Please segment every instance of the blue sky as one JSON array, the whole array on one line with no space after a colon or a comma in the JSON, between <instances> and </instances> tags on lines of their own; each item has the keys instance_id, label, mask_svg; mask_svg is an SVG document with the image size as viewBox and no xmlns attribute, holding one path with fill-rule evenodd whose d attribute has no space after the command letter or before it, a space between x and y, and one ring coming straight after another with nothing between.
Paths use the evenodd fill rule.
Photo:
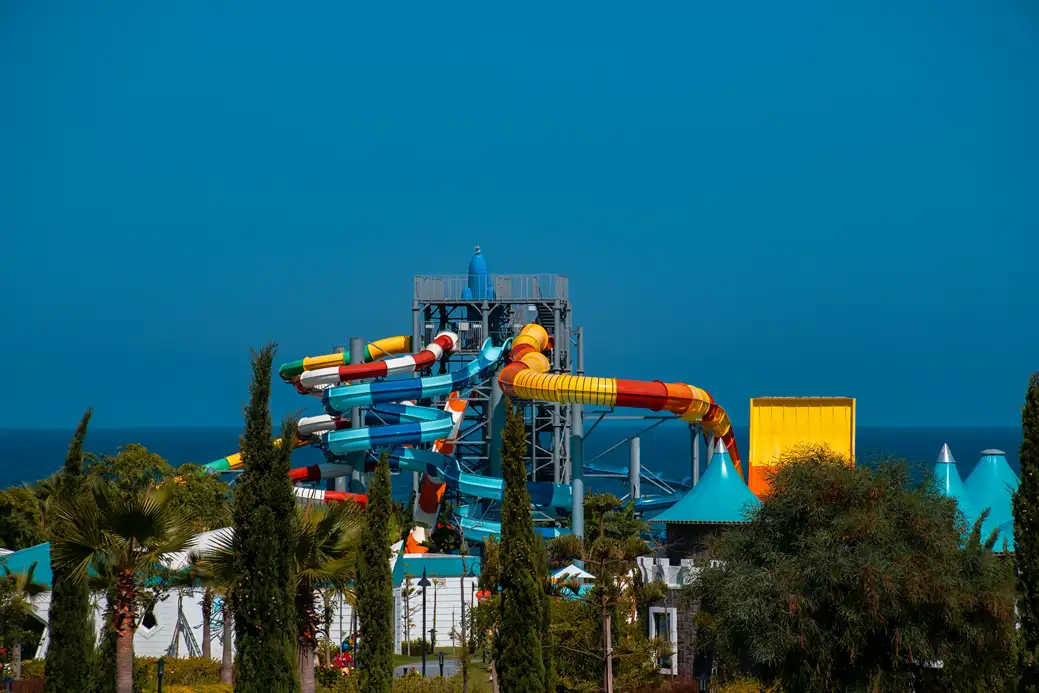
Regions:
<instances>
[{"instance_id":1,"label":"blue sky","mask_svg":"<svg viewBox=\"0 0 1039 693\"><path fill-rule=\"evenodd\" d=\"M1039 367L1039 325L1034 276L1039 240L1039 11L1029 2L772 2L560 3L514 7L482 3L233 3L15 2L0 4L0 292L1 427L71 427L84 407L95 406L95 426L236 424L247 389L249 346L276 339L285 360L320 353L354 335L372 338L409 331L413 274L464 272L473 244L482 244L492 271L568 274L577 321L587 327L589 373L688 382L707 389L743 423L752 395L846 395L858 397L859 424L1016 424L1028 373ZM308 404L282 386L273 402L279 413Z\"/></svg>"}]
</instances>

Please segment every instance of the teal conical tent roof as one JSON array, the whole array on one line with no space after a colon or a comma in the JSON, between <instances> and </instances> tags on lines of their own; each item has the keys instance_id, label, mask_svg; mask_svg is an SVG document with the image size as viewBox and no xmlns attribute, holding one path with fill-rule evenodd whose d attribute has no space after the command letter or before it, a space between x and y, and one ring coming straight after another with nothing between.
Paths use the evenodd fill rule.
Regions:
<instances>
[{"instance_id":1,"label":"teal conical tent roof","mask_svg":"<svg viewBox=\"0 0 1039 693\"><path fill-rule=\"evenodd\" d=\"M719 439L706 471L700 481L673 506L651 520L655 522L672 523L738 523L746 521L747 512L755 509L762 503L750 490L738 474L724 445Z\"/></svg>"},{"instance_id":2,"label":"teal conical tent roof","mask_svg":"<svg viewBox=\"0 0 1039 693\"><path fill-rule=\"evenodd\" d=\"M944 443L934 466L933 472L938 489L945 495L955 500L960 510L965 517L968 525L972 525L980 513L964 486L953 456L947 444Z\"/></svg>"},{"instance_id":3,"label":"teal conical tent roof","mask_svg":"<svg viewBox=\"0 0 1039 693\"><path fill-rule=\"evenodd\" d=\"M1002 450L982 450L982 456L977 465L964 483L965 488L979 512L990 509L989 515L982 527L983 537L987 537L989 533L1008 522L1012 522L1012 495L1018 489L1019 479L1010 467Z\"/></svg>"}]
</instances>

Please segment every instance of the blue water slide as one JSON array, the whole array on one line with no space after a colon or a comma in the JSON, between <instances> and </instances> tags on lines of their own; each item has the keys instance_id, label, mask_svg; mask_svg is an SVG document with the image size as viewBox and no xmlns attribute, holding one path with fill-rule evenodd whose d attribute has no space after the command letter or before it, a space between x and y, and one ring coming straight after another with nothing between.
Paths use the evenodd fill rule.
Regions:
<instances>
[{"instance_id":1,"label":"blue water slide","mask_svg":"<svg viewBox=\"0 0 1039 693\"><path fill-rule=\"evenodd\" d=\"M330 432L322 436L320 446L334 457L384 447L428 443L450 435L452 428L451 414L435 408L395 403L404 400L414 400L446 396L455 391L466 391L490 377L509 347L509 342L496 348L488 338L484 343L478 356L463 368L448 374L398 380L390 380L331 388L322 396L326 412L334 415L358 407L373 407L366 415L366 421L379 421L384 424L360 429L349 429Z\"/></svg>"},{"instance_id":2,"label":"blue water slide","mask_svg":"<svg viewBox=\"0 0 1039 693\"><path fill-rule=\"evenodd\" d=\"M466 542L484 542L491 537L498 538L501 533L501 526L499 522L469 517L470 506L459 506L455 512L456 519L462 527ZM567 528L548 527L535 525L534 529L536 534L546 539L551 539L570 534L571 530Z\"/></svg>"},{"instance_id":3,"label":"blue water slide","mask_svg":"<svg viewBox=\"0 0 1039 693\"><path fill-rule=\"evenodd\" d=\"M464 472L453 457L430 451L402 447L393 449L389 454L391 465L403 471L412 471L432 473L437 472L444 477L448 484L459 490L462 494L488 500L502 501L504 491L504 481L498 478ZM532 505L541 508L548 508L564 511L572 510L572 490L569 485L546 482L526 482Z\"/></svg>"}]
</instances>

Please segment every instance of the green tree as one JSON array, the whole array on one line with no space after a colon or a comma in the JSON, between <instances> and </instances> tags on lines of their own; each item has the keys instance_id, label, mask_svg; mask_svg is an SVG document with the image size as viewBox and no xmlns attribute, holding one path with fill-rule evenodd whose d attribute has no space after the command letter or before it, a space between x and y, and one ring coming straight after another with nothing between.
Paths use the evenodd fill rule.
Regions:
<instances>
[{"instance_id":1,"label":"green tree","mask_svg":"<svg viewBox=\"0 0 1039 693\"><path fill-rule=\"evenodd\" d=\"M4 572L4 581L11 585L10 598L0 612L8 620L12 632L8 634L12 647L12 659L14 667L14 679L21 679L22 644L30 633L21 626L35 611L35 605L48 590L47 586L34 580L37 563L33 562L25 572L10 572L5 565L0 564Z\"/></svg>"},{"instance_id":2,"label":"green tree","mask_svg":"<svg viewBox=\"0 0 1039 693\"><path fill-rule=\"evenodd\" d=\"M360 632L360 639L357 661L360 672L360 689L370 693L390 693L393 677L393 586L390 565L391 554L389 538L391 511L391 481L388 459L384 452L370 480L369 499L361 541L361 550L357 584L357 609Z\"/></svg>"},{"instance_id":3,"label":"green tree","mask_svg":"<svg viewBox=\"0 0 1039 693\"><path fill-rule=\"evenodd\" d=\"M604 690L640 690L650 687L660 679L659 669L651 664L663 654L664 642L649 642L637 615L643 607L664 596L665 588L659 583L643 584L636 558L650 553L652 548L641 536L649 530L646 524L635 516L632 504L622 507L620 500L611 494L592 494L585 498L585 511L589 521L584 539L570 535L553 540L549 545L553 565L579 559L594 577L594 585L583 596L577 583L559 586L568 604L559 606L559 626L555 630L556 641L568 643L571 650L560 662L561 679L586 685L600 682Z\"/></svg>"},{"instance_id":4,"label":"green tree","mask_svg":"<svg viewBox=\"0 0 1039 693\"><path fill-rule=\"evenodd\" d=\"M535 537L536 554L535 559L538 583L541 589L541 602L540 609L542 621L540 633L543 661L545 672L545 693L554 693L557 687L555 660L556 647L552 634L551 626L552 622L552 606L553 584L550 578L549 569L549 559L545 544L539 537Z\"/></svg>"},{"instance_id":5,"label":"green tree","mask_svg":"<svg viewBox=\"0 0 1039 693\"><path fill-rule=\"evenodd\" d=\"M70 691L86 691L90 684L94 646L94 628L89 591L85 581L72 579L69 569L55 561L55 547L53 541L50 548L52 573L52 588L48 619L49 639L46 655L46 693L66 693ZM48 492L46 502L73 502L83 490L84 479L83 446L92 412L89 408L80 421L68 449L63 469L47 485ZM55 536L57 521L53 512L47 512L51 537Z\"/></svg>"},{"instance_id":6,"label":"green tree","mask_svg":"<svg viewBox=\"0 0 1039 693\"><path fill-rule=\"evenodd\" d=\"M155 569L164 555L182 550L192 537L188 521L169 503L169 490L149 488L131 495L114 488L110 484L95 479L86 492L68 500L62 499L54 510L57 522L52 543L52 561L69 572L69 579L86 584L90 569L108 580L112 614L111 627L115 640L116 693L132 693L133 655L133 639L138 623L138 604L145 587L142 577Z\"/></svg>"},{"instance_id":7,"label":"green tree","mask_svg":"<svg viewBox=\"0 0 1039 693\"><path fill-rule=\"evenodd\" d=\"M32 489L14 486L0 492L0 547L16 551L45 542L47 535L39 505Z\"/></svg>"},{"instance_id":8,"label":"green tree","mask_svg":"<svg viewBox=\"0 0 1039 693\"><path fill-rule=\"evenodd\" d=\"M481 570L478 579L478 596L483 595L478 603L471 605L470 616L470 640L472 651L481 651L486 658L490 644L492 645L498 631L500 611L500 601L499 592L501 572L501 560L500 543L491 535L483 544Z\"/></svg>"},{"instance_id":9,"label":"green tree","mask_svg":"<svg viewBox=\"0 0 1039 693\"><path fill-rule=\"evenodd\" d=\"M302 693L313 693L315 688L314 671L314 659L321 616L315 597L315 591L322 588L346 589L355 574L358 538L363 521L358 505L351 502L330 506L297 505L295 513L295 551L293 556L294 574L297 582L295 608L298 661ZM189 574L193 578L218 590L221 582L216 576L226 576L233 568L233 535L229 532L218 534L211 548L204 552L192 555Z\"/></svg>"},{"instance_id":10,"label":"green tree","mask_svg":"<svg viewBox=\"0 0 1039 693\"><path fill-rule=\"evenodd\" d=\"M1030 377L1022 414L1023 440L1020 449L1021 481L1013 502L1014 526L1014 554L1017 570L1017 605L1020 623L1019 638L1020 655L1019 672L1019 688L1022 693L1039 693L1039 371Z\"/></svg>"},{"instance_id":11,"label":"green tree","mask_svg":"<svg viewBox=\"0 0 1039 693\"><path fill-rule=\"evenodd\" d=\"M229 485L218 476L210 473L203 467L190 464L185 464L176 469L176 478L171 485L172 502L191 522L192 529L196 534L228 527L232 521ZM214 593L212 588L206 583L202 581L202 597L201 601L203 629L201 647L203 657L207 659L211 657L212 639L211 627Z\"/></svg>"},{"instance_id":12,"label":"green tree","mask_svg":"<svg viewBox=\"0 0 1039 693\"><path fill-rule=\"evenodd\" d=\"M220 673L221 682L230 685L232 681L233 667L233 611L230 598L231 591L237 583L233 537L233 532L228 528L218 534L211 546L205 551L193 551L189 556L188 578L192 584L200 584L215 598L220 598L222 653Z\"/></svg>"},{"instance_id":13,"label":"green tree","mask_svg":"<svg viewBox=\"0 0 1039 693\"><path fill-rule=\"evenodd\" d=\"M445 500L441 504L435 526L431 528L426 540L421 543L433 553L455 553L461 548L461 536L454 520L454 506Z\"/></svg>"},{"instance_id":14,"label":"green tree","mask_svg":"<svg viewBox=\"0 0 1039 693\"><path fill-rule=\"evenodd\" d=\"M302 693L314 693L315 685L314 658L321 615L316 605L315 590L324 587L345 589L354 577L357 559L358 540L363 521L359 508L354 502L329 506L299 506L296 515L297 538L294 565L297 580L296 609L298 652Z\"/></svg>"},{"instance_id":15,"label":"green tree","mask_svg":"<svg viewBox=\"0 0 1039 693\"><path fill-rule=\"evenodd\" d=\"M296 584L292 569L295 546L294 514L295 500L289 475L291 449L297 426L294 419L283 420L280 445L274 444L270 408L272 365L276 347L270 343L252 355L252 378L249 401L245 408L245 428L240 447L244 466L234 493L234 531L233 546L236 582L232 592L237 658L236 692L241 693L291 693L298 689L296 655L295 590Z\"/></svg>"},{"instance_id":16,"label":"green tree","mask_svg":"<svg viewBox=\"0 0 1039 693\"><path fill-rule=\"evenodd\" d=\"M754 673L791 691L908 691L1003 691L1013 672L1014 653L1013 578L1009 563L993 553L994 535L981 542L980 519L968 533L954 501L944 496L931 484L915 484L906 465L894 463L854 468L825 450L802 450L782 465L775 475L771 493L751 520L708 542L709 554L687 596L701 603L698 640L713 651L723 673ZM928 665L941 660L941 669Z\"/></svg>"},{"instance_id":17,"label":"green tree","mask_svg":"<svg viewBox=\"0 0 1039 693\"><path fill-rule=\"evenodd\" d=\"M133 496L160 483L165 479L173 477L173 469L166 459L160 455L150 451L142 445L134 443L119 447L115 455L98 456L88 455L86 472L88 476L102 480L128 496Z\"/></svg>"},{"instance_id":18,"label":"green tree","mask_svg":"<svg viewBox=\"0 0 1039 693\"><path fill-rule=\"evenodd\" d=\"M545 672L542 654L542 588L538 581L538 553L531 514L530 499L526 484L526 434L522 411L506 402L506 421L502 436L501 456L505 487L502 502L500 624L494 646L495 673L500 690L510 693L545 693Z\"/></svg>"}]
</instances>

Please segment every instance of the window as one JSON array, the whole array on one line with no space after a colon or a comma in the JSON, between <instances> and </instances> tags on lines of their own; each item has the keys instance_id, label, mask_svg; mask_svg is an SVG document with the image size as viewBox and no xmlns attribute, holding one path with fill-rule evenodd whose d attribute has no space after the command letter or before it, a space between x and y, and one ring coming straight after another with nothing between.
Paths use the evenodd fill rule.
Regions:
<instances>
[{"instance_id":1,"label":"window","mask_svg":"<svg viewBox=\"0 0 1039 693\"><path fill-rule=\"evenodd\" d=\"M140 623L140 628L149 631L154 629L159 625L153 610L149 608L144 615Z\"/></svg>"},{"instance_id":2,"label":"window","mask_svg":"<svg viewBox=\"0 0 1039 693\"><path fill-rule=\"evenodd\" d=\"M669 643L672 651L671 655L660 659L657 663L662 672L666 674L677 675L678 671L677 666L677 610L673 607L649 607L649 638L661 638Z\"/></svg>"}]
</instances>

